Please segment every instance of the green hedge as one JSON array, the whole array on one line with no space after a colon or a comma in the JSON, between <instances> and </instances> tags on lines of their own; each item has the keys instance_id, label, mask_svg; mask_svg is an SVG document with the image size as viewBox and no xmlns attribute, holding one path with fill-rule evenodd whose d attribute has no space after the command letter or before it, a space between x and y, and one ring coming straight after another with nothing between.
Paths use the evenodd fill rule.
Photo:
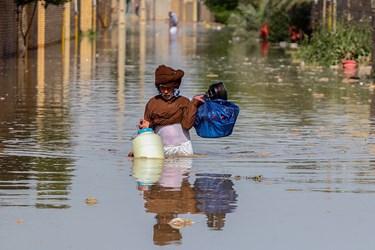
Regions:
<instances>
[{"instance_id":1,"label":"green hedge","mask_svg":"<svg viewBox=\"0 0 375 250\"><path fill-rule=\"evenodd\" d=\"M318 29L313 32L311 37L305 37L300 45L296 55L306 63L310 65L318 65L327 66L339 64L344 59L353 59L360 63L365 63L369 61L371 50L371 24L369 20L364 20L357 22L349 22L345 20L339 20L336 31L330 31L323 29Z\"/></svg>"}]
</instances>

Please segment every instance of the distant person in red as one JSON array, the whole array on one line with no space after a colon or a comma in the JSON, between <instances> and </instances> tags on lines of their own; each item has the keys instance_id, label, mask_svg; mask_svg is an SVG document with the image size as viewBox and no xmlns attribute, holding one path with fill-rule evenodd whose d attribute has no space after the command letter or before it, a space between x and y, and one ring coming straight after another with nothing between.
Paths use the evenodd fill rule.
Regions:
<instances>
[{"instance_id":1,"label":"distant person in red","mask_svg":"<svg viewBox=\"0 0 375 250\"><path fill-rule=\"evenodd\" d=\"M295 26L290 26L289 29L290 39L292 42L296 42L302 38L304 34L303 30L297 30L297 27Z\"/></svg>"},{"instance_id":2,"label":"distant person in red","mask_svg":"<svg viewBox=\"0 0 375 250\"><path fill-rule=\"evenodd\" d=\"M268 27L267 23L264 23L261 28L260 35L261 40L263 41L267 41L268 39Z\"/></svg>"}]
</instances>

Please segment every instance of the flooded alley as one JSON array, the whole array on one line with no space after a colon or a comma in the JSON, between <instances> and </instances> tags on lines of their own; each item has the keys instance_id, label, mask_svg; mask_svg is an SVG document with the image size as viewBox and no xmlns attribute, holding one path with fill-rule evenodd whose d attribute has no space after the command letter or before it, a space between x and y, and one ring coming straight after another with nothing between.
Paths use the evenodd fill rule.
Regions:
<instances>
[{"instance_id":1,"label":"flooded alley","mask_svg":"<svg viewBox=\"0 0 375 250\"><path fill-rule=\"evenodd\" d=\"M314 68L301 65L293 60L293 50L282 49L272 44L261 44L256 40L243 40L232 36L224 28L201 23L182 23L177 34L170 36L166 22L151 22L146 25L129 22L125 28L111 27L92 38L87 37L31 51L27 63L11 58L0 61L0 232L1 250L126 249L277 249L281 250L352 249L371 250L375 242L373 235L375 225L375 95L371 81L364 76L355 82L347 82L340 69ZM241 108L232 136L215 139L200 138L192 128L191 133L195 157L169 158L162 160L130 159L128 154L146 103L157 91L154 84L154 71L161 64L185 70L180 93L190 98L206 92L209 85L218 81L225 82L229 100ZM174 227L168 224L175 217L193 222L183 227ZM88 198L95 199L92 203L86 202Z\"/></svg>"}]
</instances>

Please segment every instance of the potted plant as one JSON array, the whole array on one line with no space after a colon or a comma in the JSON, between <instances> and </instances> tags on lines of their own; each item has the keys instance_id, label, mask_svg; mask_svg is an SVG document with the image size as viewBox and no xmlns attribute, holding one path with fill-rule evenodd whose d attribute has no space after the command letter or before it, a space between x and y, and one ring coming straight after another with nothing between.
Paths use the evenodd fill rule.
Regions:
<instances>
[{"instance_id":1,"label":"potted plant","mask_svg":"<svg viewBox=\"0 0 375 250\"><path fill-rule=\"evenodd\" d=\"M345 57L342 61L342 65L344 69L353 69L358 67L358 64L356 60L354 58L356 57L352 54L354 53L348 52Z\"/></svg>"}]
</instances>

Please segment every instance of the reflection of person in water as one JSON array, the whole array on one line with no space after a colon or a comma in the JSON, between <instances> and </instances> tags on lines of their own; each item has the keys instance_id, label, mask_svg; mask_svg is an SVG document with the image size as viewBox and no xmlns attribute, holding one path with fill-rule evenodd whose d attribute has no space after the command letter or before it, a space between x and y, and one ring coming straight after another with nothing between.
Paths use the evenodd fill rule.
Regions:
<instances>
[{"instance_id":1,"label":"reflection of person in water","mask_svg":"<svg viewBox=\"0 0 375 250\"><path fill-rule=\"evenodd\" d=\"M188 173L191 166L191 159L187 158L166 159L159 183L155 185L150 186L148 190L143 191L143 195L145 200L145 208L148 213L156 213L155 217L157 221L153 228L154 230L153 240L155 245L163 245L180 243L182 236L179 229L173 228L168 224L172 219L177 218L179 214L194 214L198 213L196 200L195 199L195 193L188 180Z\"/></svg>"},{"instance_id":2,"label":"reflection of person in water","mask_svg":"<svg viewBox=\"0 0 375 250\"><path fill-rule=\"evenodd\" d=\"M216 230L221 230L224 226L226 213L233 213L236 207L237 197L238 196L233 188L233 183L231 179L229 179L230 175L218 174L197 174L194 184L196 196L196 199L198 203L198 209L202 212L206 214L207 218L207 226Z\"/></svg>"},{"instance_id":3,"label":"reflection of person in water","mask_svg":"<svg viewBox=\"0 0 375 250\"><path fill-rule=\"evenodd\" d=\"M171 213L158 213L155 217L157 221L157 222L153 227L153 240L155 245L181 244L179 243L181 243L182 236L179 229L172 228L168 223L168 222L174 218L175 218L175 214Z\"/></svg>"},{"instance_id":4,"label":"reflection of person in water","mask_svg":"<svg viewBox=\"0 0 375 250\"><path fill-rule=\"evenodd\" d=\"M192 165L192 159L190 158L166 158L164 164L164 168L163 168L159 182L160 185L167 188L172 189L180 190L183 180L188 178L188 175Z\"/></svg>"},{"instance_id":5,"label":"reflection of person in water","mask_svg":"<svg viewBox=\"0 0 375 250\"><path fill-rule=\"evenodd\" d=\"M268 50L269 46L268 41L264 41L260 43L260 50L263 58L266 60L268 56Z\"/></svg>"}]
</instances>

